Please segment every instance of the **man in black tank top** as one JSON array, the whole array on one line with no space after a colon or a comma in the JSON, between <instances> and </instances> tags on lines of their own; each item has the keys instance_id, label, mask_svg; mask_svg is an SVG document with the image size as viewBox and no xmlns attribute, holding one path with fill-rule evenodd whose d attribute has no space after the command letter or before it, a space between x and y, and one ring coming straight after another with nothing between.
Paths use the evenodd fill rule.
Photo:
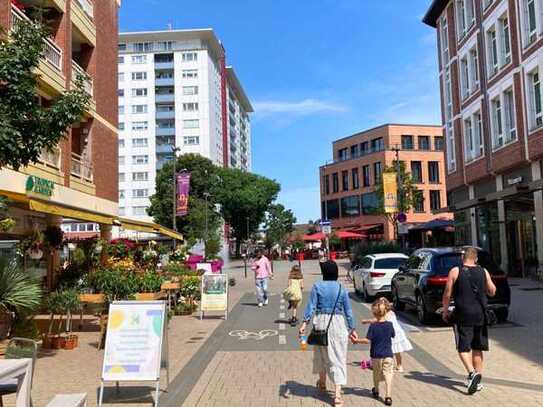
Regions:
<instances>
[{"instance_id":1,"label":"man in black tank top","mask_svg":"<svg viewBox=\"0 0 543 407\"><path fill-rule=\"evenodd\" d=\"M452 296L454 300L454 328L457 350L461 360L468 373L468 394L473 394L478 390L483 389L481 384L483 365L483 351L488 351L488 334L486 316L487 296L495 296L496 288L487 270L477 265L477 249L470 247L464 251L462 267L455 267L450 270L445 290L443 296L443 318L447 323L449 319L449 307Z\"/></svg>"}]
</instances>

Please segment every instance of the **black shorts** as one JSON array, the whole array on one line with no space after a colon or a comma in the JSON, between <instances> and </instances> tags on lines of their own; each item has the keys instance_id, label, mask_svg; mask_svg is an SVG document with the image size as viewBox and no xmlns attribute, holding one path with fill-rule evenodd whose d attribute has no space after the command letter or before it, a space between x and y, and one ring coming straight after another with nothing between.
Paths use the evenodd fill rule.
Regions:
<instances>
[{"instance_id":1,"label":"black shorts","mask_svg":"<svg viewBox=\"0 0 543 407\"><path fill-rule=\"evenodd\" d=\"M486 325L481 326L463 325L454 325L454 330L457 350L462 353L474 350L481 351L488 351L489 347L488 330Z\"/></svg>"}]
</instances>

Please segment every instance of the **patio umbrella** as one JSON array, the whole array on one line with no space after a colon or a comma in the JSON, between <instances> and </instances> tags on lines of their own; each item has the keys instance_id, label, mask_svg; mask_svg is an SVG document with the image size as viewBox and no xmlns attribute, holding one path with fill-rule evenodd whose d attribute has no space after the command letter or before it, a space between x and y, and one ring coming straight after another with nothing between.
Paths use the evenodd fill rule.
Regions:
<instances>
[{"instance_id":1,"label":"patio umbrella","mask_svg":"<svg viewBox=\"0 0 543 407\"><path fill-rule=\"evenodd\" d=\"M325 234L321 232L317 232L317 233L306 235L303 236L303 240L306 241L319 241L325 239Z\"/></svg>"},{"instance_id":2,"label":"patio umbrella","mask_svg":"<svg viewBox=\"0 0 543 407\"><path fill-rule=\"evenodd\" d=\"M356 233L348 231L339 231L335 232L335 235L341 239L360 239L367 238L367 235L365 234Z\"/></svg>"}]
</instances>

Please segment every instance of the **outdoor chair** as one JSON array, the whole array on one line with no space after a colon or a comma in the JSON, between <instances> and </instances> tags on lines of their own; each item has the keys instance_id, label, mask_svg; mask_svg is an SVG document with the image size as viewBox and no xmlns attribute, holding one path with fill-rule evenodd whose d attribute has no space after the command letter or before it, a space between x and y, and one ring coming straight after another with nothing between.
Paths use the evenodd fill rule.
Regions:
<instances>
[{"instance_id":1,"label":"outdoor chair","mask_svg":"<svg viewBox=\"0 0 543 407\"><path fill-rule=\"evenodd\" d=\"M37 357L37 343L30 339L13 337L9 342L6 349L5 359L18 359L27 358L32 359L32 375L30 379L30 388L32 388L32 383ZM17 393L18 385L17 379L7 380L9 381L0 382L0 407L3 407L3 402L2 397L5 395L13 394Z\"/></svg>"}]
</instances>

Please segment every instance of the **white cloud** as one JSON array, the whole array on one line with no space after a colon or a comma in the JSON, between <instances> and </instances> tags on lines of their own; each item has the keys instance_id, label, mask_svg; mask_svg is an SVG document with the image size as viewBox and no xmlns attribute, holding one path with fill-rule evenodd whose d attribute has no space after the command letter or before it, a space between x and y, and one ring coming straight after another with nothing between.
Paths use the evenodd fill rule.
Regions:
<instances>
[{"instance_id":1,"label":"white cloud","mask_svg":"<svg viewBox=\"0 0 543 407\"><path fill-rule=\"evenodd\" d=\"M319 113L332 112L330 113L344 112L348 110L346 106L337 103L321 100L308 98L300 101L282 101L278 100L258 101L252 104L256 114L264 115L287 114L298 116L304 116Z\"/></svg>"}]
</instances>

